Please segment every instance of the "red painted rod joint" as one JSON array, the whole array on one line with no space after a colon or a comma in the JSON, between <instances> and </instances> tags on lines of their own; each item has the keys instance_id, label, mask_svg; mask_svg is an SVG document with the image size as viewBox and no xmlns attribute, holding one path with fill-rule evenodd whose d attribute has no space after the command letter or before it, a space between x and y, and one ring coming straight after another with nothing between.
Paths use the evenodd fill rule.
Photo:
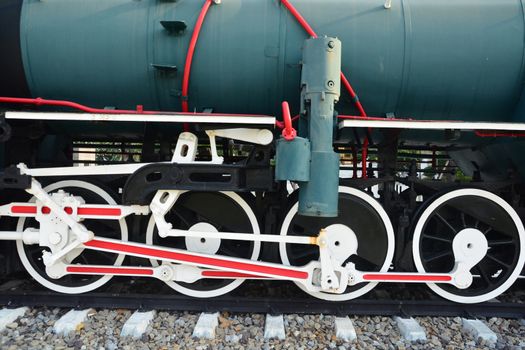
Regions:
<instances>
[{"instance_id":1,"label":"red painted rod joint","mask_svg":"<svg viewBox=\"0 0 525 350\"><path fill-rule=\"evenodd\" d=\"M81 216L112 216L119 217L122 213L120 208L108 208L86 207L79 207L77 210L77 214ZM11 207L11 212L14 214L37 214L37 205L16 205ZM47 206L43 206L41 210L43 214L47 214L51 213L51 209ZM67 213L71 215L73 211L71 207L65 207L64 210Z\"/></svg>"},{"instance_id":2,"label":"red painted rod joint","mask_svg":"<svg viewBox=\"0 0 525 350\"><path fill-rule=\"evenodd\" d=\"M284 101L282 103L282 109L284 124L284 128L282 131L282 135L286 141L292 141L297 135L297 131L293 128L291 115L289 107L288 102Z\"/></svg>"}]
</instances>

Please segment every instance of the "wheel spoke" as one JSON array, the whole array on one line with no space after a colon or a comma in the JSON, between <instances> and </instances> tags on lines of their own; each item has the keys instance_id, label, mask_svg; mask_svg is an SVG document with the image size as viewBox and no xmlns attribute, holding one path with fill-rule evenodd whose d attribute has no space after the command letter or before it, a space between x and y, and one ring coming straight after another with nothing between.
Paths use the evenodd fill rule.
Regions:
<instances>
[{"instance_id":1,"label":"wheel spoke","mask_svg":"<svg viewBox=\"0 0 525 350\"><path fill-rule=\"evenodd\" d=\"M304 235L306 231L306 229L303 224L302 226L300 223L296 223L292 226L292 230L288 233L292 233L295 235Z\"/></svg>"},{"instance_id":2,"label":"wheel spoke","mask_svg":"<svg viewBox=\"0 0 525 350\"><path fill-rule=\"evenodd\" d=\"M463 212L461 212L460 217L461 215L461 219L463 226L463 228L467 228L466 220L465 217L465 213Z\"/></svg>"},{"instance_id":3,"label":"wheel spoke","mask_svg":"<svg viewBox=\"0 0 525 350\"><path fill-rule=\"evenodd\" d=\"M97 251L97 256L102 257L107 260L112 262L113 261L115 260L117 255L115 253L111 253L103 251Z\"/></svg>"},{"instance_id":4,"label":"wheel spoke","mask_svg":"<svg viewBox=\"0 0 525 350\"><path fill-rule=\"evenodd\" d=\"M510 266L509 264L505 263L492 255L493 254L486 254L486 257L499 264L499 265L504 267L508 269Z\"/></svg>"},{"instance_id":5,"label":"wheel spoke","mask_svg":"<svg viewBox=\"0 0 525 350\"><path fill-rule=\"evenodd\" d=\"M296 253L294 251L293 258L298 259L307 258L305 257L315 256L317 252L318 254L318 249L314 248L310 248L304 247L305 248Z\"/></svg>"},{"instance_id":6,"label":"wheel spoke","mask_svg":"<svg viewBox=\"0 0 525 350\"><path fill-rule=\"evenodd\" d=\"M84 264L88 265L90 264L88 260L85 255L86 254L82 254L78 257Z\"/></svg>"},{"instance_id":7,"label":"wheel spoke","mask_svg":"<svg viewBox=\"0 0 525 350\"><path fill-rule=\"evenodd\" d=\"M429 262L448 256L453 255L452 251L450 250L445 250L447 251L442 251L440 252L427 257L423 257L423 260L428 263Z\"/></svg>"},{"instance_id":8,"label":"wheel spoke","mask_svg":"<svg viewBox=\"0 0 525 350\"><path fill-rule=\"evenodd\" d=\"M483 280L487 285L491 285L491 282L489 277L486 271L478 264L475 268L475 269L480 275Z\"/></svg>"},{"instance_id":9,"label":"wheel spoke","mask_svg":"<svg viewBox=\"0 0 525 350\"><path fill-rule=\"evenodd\" d=\"M427 238L433 240L439 241L447 243L452 243L452 239L448 239L436 236L436 235L427 234L423 234L422 236L423 238Z\"/></svg>"},{"instance_id":10,"label":"wheel spoke","mask_svg":"<svg viewBox=\"0 0 525 350\"><path fill-rule=\"evenodd\" d=\"M357 255L351 255L347 260L347 262L352 262L361 269L369 270L373 271L377 270L377 265L373 262L361 256Z\"/></svg>"},{"instance_id":11,"label":"wheel spoke","mask_svg":"<svg viewBox=\"0 0 525 350\"><path fill-rule=\"evenodd\" d=\"M169 212L172 213L178 217L186 227L187 228L191 227L191 225L185 217L180 212L177 207L177 210L173 210Z\"/></svg>"},{"instance_id":12,"label":"wheel spoke","mask_svg":"<svg viewBox=\"0 0 525 350\"><path fill-rule=\"evenodd\" d=\"M488 243L489 247L495 246L508 245L512 245L516 244L516 241L513 239L504 239L500 240L489 240Z\"/></svg>"},{"instance_id":13,"label":"wheel spoke","mask_svg":"<svg viewBox=\"0 0 525 350\"><path fill-rule=\"evenodd\" d=\"M435 212L435 216L441 221L455 234L457 233L457 231L446 219L442 217L439 213Z\"/></svg>"},{"instance_id":14,"label":"wheel spoke","mask_svg":"<svg viewBox=\"0 0 525 350\"><path fill-rule=\"evenodd\" d=\"M239 253L229 248L224 246L224 244L219 247L219 252L218 250L219 254L221 252L226 254L221 254L219 255L224 255L232 257L236 257L240 258L241 256Z\"/></svg>"}]
</instances>

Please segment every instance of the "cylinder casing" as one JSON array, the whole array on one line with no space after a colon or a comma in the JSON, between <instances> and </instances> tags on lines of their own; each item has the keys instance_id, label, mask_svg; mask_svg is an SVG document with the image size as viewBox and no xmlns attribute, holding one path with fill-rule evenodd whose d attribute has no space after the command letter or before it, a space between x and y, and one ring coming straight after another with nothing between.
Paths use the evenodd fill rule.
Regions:
<instances>
[{"instance_id":1,"label":"cylinder casing","mask_svg":"<svg viewBox=\"0 0 525 350\"><path fill-rule=\"evenodd\" d=\"M382 1L306 0L293 3L319 35L337 36L343 43L342 66L370 115L394 114L401 117L476 120L511 120L516 112L523 85L524 24L523 5L519 0L394 1L391 9L385 9ZM116 0L59 0L47 1L25 0L22 8L20 30L23 64L31 95L74 100L91 105L131 108L140 103L149 109L179 110L182 73L189 41L202 1L181 1L175 2ZM281 100L289 100L297 108L299 97L301 47L307 35L279 1L229 0L210 8L199 38L192 68L189 95L190 110L212 107L218 112L277 113ZM182 35L169 34L160 23L163 19L183 21L189 26ZM344 95L336 108L343 113L353 113L350 100ZM178 66L176 74L156 70L151 64Z\"/></svg>"}]
</instances>

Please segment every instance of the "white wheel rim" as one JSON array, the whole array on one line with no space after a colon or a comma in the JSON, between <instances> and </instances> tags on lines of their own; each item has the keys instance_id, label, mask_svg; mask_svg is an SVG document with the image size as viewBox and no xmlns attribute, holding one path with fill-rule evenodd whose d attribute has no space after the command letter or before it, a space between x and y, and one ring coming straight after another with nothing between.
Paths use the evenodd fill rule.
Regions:
<instances>
[{"instance_id":1,"label":"white wheel rim","mask_svg":"<svg viewBox=\"0 0 525 350\"><path fill-rule=\"evenodd\" d=\"M76 294L88 292L100 287L109 281L114 276L106 275L95 281L84 286L70 287L60 285L48 280L38 273L31 264L24 250L24 244L22 240L17 240L16 243L18 253L24 267L33 278L42 285L55 291L67 294ZM68 187L75 187L89 190L95 193L111 205L117 205L116 201L105 191L99 187L88 182L76 180L64 180L52 184L45 187L44 190L49 193L58 189ZM124 242L128 240L128 231L125 219L120 219L119 223L121 234L121 238ZM124 260L125 254L119 254L113 265L114 266L120 266ZM22 231L25 223L25 218L23 217L18 220L17 227L17 231ZM28 201L33 203L37 200L33 197Z\"/></svg>"},{"instance_id":2,"label":"white wheel rim","mask_svg":"<svg viewBox=\"0 0 525 350\"><path fill-rule=\"evenodd\" d=\"M424 225L431 214L440 206L447 201L454 198L464 196L478 196L489 200L497 204L506 211L513 221L517 229L520 243L520 256L516 265L515 269L509 277L503 284L492 291L480 296L462 296L456 295L443 289L437 283L427 283L430 289L442 297L455 302L462 303L480 303L495 298L509 288L519 276L524 265L525 261L525 229L518 215L510 205L500 197L490 192L484 190L472 189L461 189L452 191L445 194L433 201L423 212L418 220L414 233L412 247L413 256L417 271L422 273L426 272L423 266L419 250L419 243Z\"/></svg>"},{"instance_id":3,"label":"white wheel rim","mask_svg":"<svg viewBox=\"0 0 525 350\"><path fill-rule=\"evenodd\" d=\"M387 238L387 250L383 264L378 272L387 272L391 264L394 253L394 231L390 220L386 212L380 204L371 196L357 189L341 186L339 186L339 193L349 194L357 197L363 200L373 208L379 215L385 227ZM341 294L336 294L321 292L314 292L308 291L300 282L293 282L300 288L307 293L317 298L332 301L343 301L356 298L365 294L374 288L379 282L371 282L357 290ZM298 210L298 203L295 203L287 214L282 224L280 234L286 236L292 220ZM285 265L290 265L286 250L286 243L282 242L278 244L281 260Z\"/></svg>"},{"instance_id":4,"label":"white wheel rim","mask_svg":"<svg viewBox=\"0 0 525 350\"><path fill-rule=\"evenodd\" d=\"M194 297L207 298L219 296L227 293L233 290L242 284L246 279L235 279L230 283L220 288L207 291L199 291L188 288L174 281L164 281L168 286L182 294ZM249 219L254 234L260 234L259 224L253 211L245 200L235 192L229 192L221 191L220 193L230 198L240 206ZM146 243L149 245L153 245L153 236L155 229L155 221L152 216L149 221L146 233ZM250 260L256 260L259 256L261 246L261 242L255 241L253 244L253 251ZM159 266L157 259L150 259L151 266ZM183 193L189 191L181 191L181 195ZM178 204L175 201L175 206Z\"/></svg>"}]
</instances>

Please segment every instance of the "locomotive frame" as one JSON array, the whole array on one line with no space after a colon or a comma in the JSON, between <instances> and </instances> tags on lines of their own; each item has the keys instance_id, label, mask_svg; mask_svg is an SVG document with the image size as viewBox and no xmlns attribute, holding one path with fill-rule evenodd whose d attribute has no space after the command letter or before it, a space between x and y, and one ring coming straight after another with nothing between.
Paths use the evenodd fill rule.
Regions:
<instances>
[{"instance_id":1,"label":"locomotive frame","mask_svg":"<svg viewBox=\"0 0 525 350\"><path fill-rule=\"evenodd\" d=\"M2 189L32 195L28 202L15 201L0 205L1 218L15 218L14 229L0 231L0 240L14 241L23 266L40 284L61 293L83 293L99 288L115 276L158 278L180 293L205 298L218 296L232 291L247 279L291 280L309 294L322 299L338 301L360 297L379 283L425 283L441 297L464 304L487 301L503 293L518 279L525 263L525 230L523 223L522 181L512 174L504 181L480 181L479 173L469 184L418 179L412 168L402 177L395 170L400 132L411 132L425 139L414 147L430 144L451 148L462 132L478 137L515 138L525 136L525 123L477 122L403 119L390 116L385 118L368 116L341 69L341 42L335 37L319 37L288 1L280 1L311 37L304 42L301 66L300 113L293 119L286 101L282 103L283 122L272 116L188 112L188 89L191 61L201 27L212 0L206 0L193 31L187 56L181 97L183 113L131 110L95 109L67 101L0 97L0 102L76 108L86 113L7 111L1 124L3 141L14 141L27 124L44 128L65 123L112 125L122 123L146 125L181 126L170 160L123 164L30 168L21 162L6 168L0 179ZM361 115L339 115L336 110L342 83ZM341 179L339 146L352 148L353 178ZM369 146L376 145L378 170L368 166ZM249 151L235 157L225 152L232 143L245 147ZM443 131L440 142L425 141L427 131ZM379 202L370 192L373 186L380 186ZM394 191L397 182L406 186L405 191ZM362 149L360 169L356 149ZM155 66L162 71L171 71L169 66ZM289 192L286 186L298 187L299 191ZM112 192L121 192L120 204ZM95 180L107 182L99 187ZM416 198L423 195L425 203Z\"/></svg>"}]
</instances>

